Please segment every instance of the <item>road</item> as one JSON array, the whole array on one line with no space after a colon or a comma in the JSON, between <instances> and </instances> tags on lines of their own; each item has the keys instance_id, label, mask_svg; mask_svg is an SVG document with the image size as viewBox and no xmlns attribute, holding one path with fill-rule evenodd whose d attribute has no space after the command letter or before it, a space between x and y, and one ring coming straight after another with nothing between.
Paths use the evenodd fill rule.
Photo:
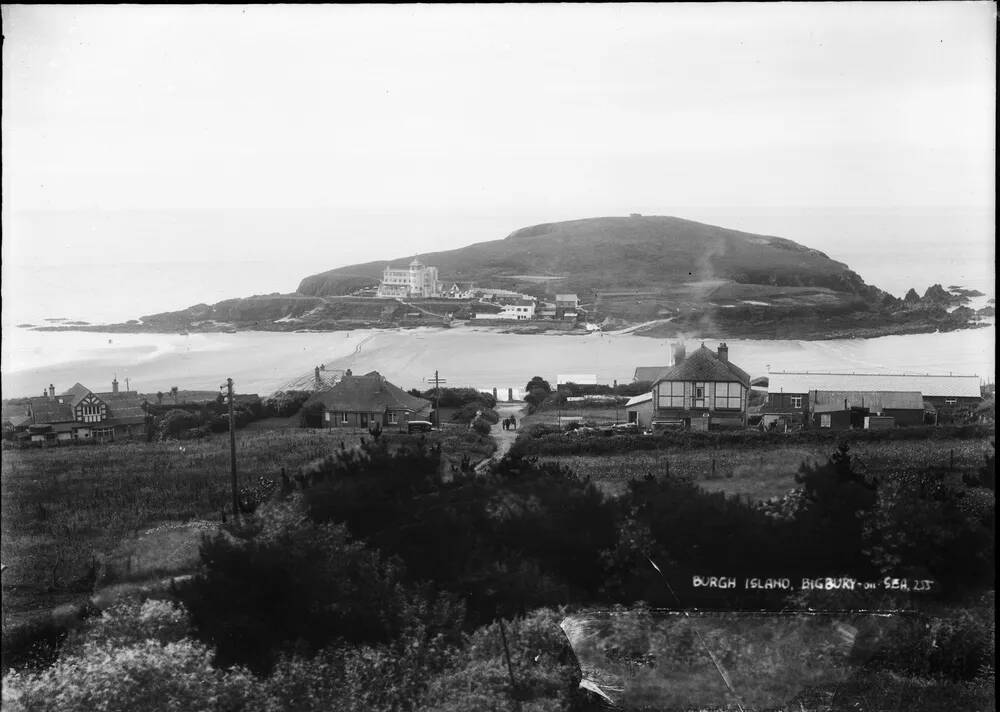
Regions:
<instances>
[{"instance_id":1,"label":"road","mask_svg":"<svg viewBox=\"0 0 1000 712\"><path fill-rule=\"evenodd\" d=\"M499 460L509 451L515 440L519 431L515 430L503 430L502 421L506 418L514 416L520 425L527 404L520 402L513 403L498 403L495 409L501 420L491 428L491 435L497 443L497 449L492 456L477 465L476 470L480 471L486 468L492 462Z\"/></svg>"}]
</instances>

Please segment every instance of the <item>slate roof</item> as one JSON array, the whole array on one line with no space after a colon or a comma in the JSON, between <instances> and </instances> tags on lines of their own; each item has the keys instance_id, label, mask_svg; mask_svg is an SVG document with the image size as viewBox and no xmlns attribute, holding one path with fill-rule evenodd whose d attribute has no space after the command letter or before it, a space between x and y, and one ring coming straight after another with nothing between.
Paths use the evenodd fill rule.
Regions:
<instances>
[{"instance_id":1,"label":"slate roof","mask_svg":"<svg viewBox=\"0 0 1000 712\"><path fill-rule=\"evenodd\" d=\"M666 366L651 366L647 367L636 367L633 379L634 382L650 381L656 381L661 374L667 371L670 368Z\"/></svg>"},{"instance_id":2,"label":"slate roof","mask_svg":"<svg viewBox=\"0 0 1000 712\"><path fill-rule=\"evenodd\" d=\"M32 397L30 403L33 422L37 424L73 421L73 410L69 398Z\"/></svg>"},{"instance_id":3,"label":"slate roof","mask_svg":"<svg viewBox=\"0 0 1000 712\"><path fill-rule=\"evenodd\" d=\"M750 377L747 373L731 362L722 360L717 353L702 345L701 347L689 355L680 363L666 370L657 377L656 383L664 381L738 382L749 388Z\"/></svg>"},{"instance_id":4,"label":"slate roof","mask_svg":"<svg viewBox=\"0 0 1000 712\"><path fill-rule=\"evenodd\" d=\"M70 423L74 421L74 406L91 393L104 402L107 407L106 419L97 423L86 423L93 427L107 427L115 425L136 424L145 422L146 414L142 406L143 400L139 394L134 391L95 393L78 383L66 392L53 398L43 397L35 397L30 399L32 419L35 424Z\"/></svg>"},{"instance_id":5,"label":"slate roof","mask_svg":"<svg viewBox=\"0 0 1000 712\"><path fill-rule=\"evenodd\" d=\"M415 412L421 412L431 407L431 401L413 396L386 380L375 370L362 376L346 375L334 386L329 390L318 393L309 399L308 404L322 403L326 410L338 412L383 412L387 410L407 410Z\"/></svg>"},{"instance_id":6,"label":"slate roof","mask_svg":"<svg viewBox=\"0 0 1000 712\"><path fill-rule=\"evenodd\" d=\"M107 420L103 422L111 425L118 424L132 424L144 422L146 414L142 406L143 400L137 392L131 391L122 392L116 393L94 393L107 405Z\"/></svg>"},{"instance_id":7,"label":"slate roof","mask_svg":"<svg viewBox=\"0 0 1000 712\"><path fill-rule=\"evenodd\" d=\"M807 393L814 390L835 391L870 391L909 392L918 391L925 397L954 397L981 398L980 379L975 375L889 374L771 371L769 375L768 393Z\"/></svg>"},{"instance_id":8,"label":"slate roof","mask_svg":"<svg viewBox=\"0 0 1000 712\"><path fill-rule=\"evenodd\" d=\"M844 410L845 400L848 408L857 407L864 407L873 412L881 412L885 410L924 410L922 393L914 391L905 392L881 391L814 391L812 398L814 412L828 412Z\"/></svg>"},{"instance_id":9,"label":"slate roof","mask_svg":"<svg viewBox=\"0 0 1000 712\"><path fill-rule=\"evenodd\" d=\"M88 394L92 393L90 390L78 382L72 387L61 395L70 397L70 402L72 407L75 408Z\"/></svg>"}]
</instances>

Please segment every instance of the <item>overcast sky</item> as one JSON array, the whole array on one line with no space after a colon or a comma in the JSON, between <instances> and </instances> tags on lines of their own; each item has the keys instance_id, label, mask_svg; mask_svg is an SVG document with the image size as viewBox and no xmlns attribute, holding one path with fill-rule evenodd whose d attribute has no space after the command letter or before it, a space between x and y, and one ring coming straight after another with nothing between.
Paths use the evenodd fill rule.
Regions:
<instances>
[{"instance_id":1,"label":"overcast sky","mask_svg":"<svg viewBox=\"0 0 1000 712\"><path fill-rule=\"evenodd\" d=\"M237 251L274 259L281 251L343 244L342 259L330 257L318 270L353 261L444 248L497 238L528 222L639 212L697 218L721 206L735 215L726 226L741 228L738 211L932 208L994 209L995 5L991 3L737 4L422 6L4 6L3 11L3 194L6 228L21 211L74 211L92 222L49 235L62 249L37 250L38 231L5 231L4 258L37 265L112 251L155 260L201 253L208 260ZM155 238L137 246L132 230L143 218L102 231L95 217L127 210L155 211L149 229ZM170 219L187 225L168 240Z\"/></svg>"}]
</instances>

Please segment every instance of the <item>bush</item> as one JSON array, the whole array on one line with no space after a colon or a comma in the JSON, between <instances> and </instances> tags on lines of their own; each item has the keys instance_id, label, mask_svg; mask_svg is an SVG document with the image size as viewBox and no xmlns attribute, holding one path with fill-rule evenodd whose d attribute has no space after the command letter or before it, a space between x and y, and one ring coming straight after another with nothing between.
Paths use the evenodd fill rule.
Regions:
<instances>
[{"instance_id":1,"label":"bush","mask_svg":"<svg viewBox=\"0 0 1000 712\"><path fill-rule=\"evenodd\" d=\"M318 524L304 517L297 501L293 501L262 508L261 515L230 536L221 533L203 543L201 555L206 571L178 588L177 594L191 613L192 624L200 640L215 644L220 665L244 664L256 672L268 672L280 653L295 650L309 655L338 640L356 643L383 643L394 639L423 604L419 595L402 588L400 567L349 537L344 526L331 523ZM432 614L452 615L453 609L445 599Z\"/></svg>"},{"instance_id":2,"label":"bush","mask_svg":"<svg viewBox=\"0 0 1000 712\"><path fill-rule=\"evenodd\" d=\"M265 415L273 417L290 417L296 414L302 406L313 394L309 391L288 391L276 393L267 399L264 403L263 410Z\"/></svg>"},{"instance_id":3,"label":"bush","mask_svg":"<svg viewBox=\"0 0 1000 712\"><path fill-rule=\"evenodd\" d=\"M478 416L471 422L471 429L481 436L488 436L491 431L491 425L485 418Z\"/></svg>"}]
</instances>

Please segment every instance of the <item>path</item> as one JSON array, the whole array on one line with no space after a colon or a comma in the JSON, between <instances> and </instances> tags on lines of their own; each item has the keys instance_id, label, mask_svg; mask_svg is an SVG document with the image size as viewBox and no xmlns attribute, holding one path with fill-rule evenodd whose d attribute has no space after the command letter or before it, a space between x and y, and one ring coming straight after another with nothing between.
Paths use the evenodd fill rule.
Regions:
<instances>
[{"instance_id":1,"label":"path","mask_svg":"<svg viewBox=\"0 0 1000 712\"><path fill-rule=\"evenodd\" d=\"M505 403L500 401L495 409L500 419L498 423L492 426L491 435L497 443L497 449L491 457L483 461L476 466L477 472L485 469L490 463L500 460L510 449L520 431L515 430L503 430L502 421L511 416L515 416L519 427L527 404L521 402Z\"/></svg>"}]
</instances>

